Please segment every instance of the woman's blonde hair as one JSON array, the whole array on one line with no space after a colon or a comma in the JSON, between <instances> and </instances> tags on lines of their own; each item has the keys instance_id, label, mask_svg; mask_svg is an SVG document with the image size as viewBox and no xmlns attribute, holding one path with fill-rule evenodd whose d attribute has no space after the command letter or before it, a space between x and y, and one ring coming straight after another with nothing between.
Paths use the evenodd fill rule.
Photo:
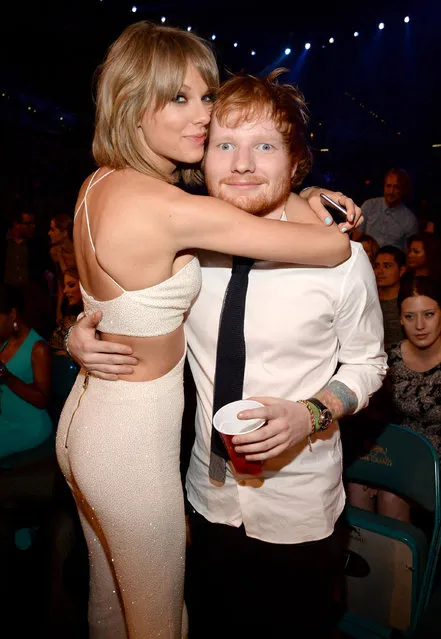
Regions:
<instances>
[{"instance_id":1,"label":"woman's blonde hair","mask_svg":"<svg viewBox=\"0 0 441 639\"><path fill-rule=\"evenodd\" d=\"M93 143L93 154L97 165L118 169L130 167L144 174L172 183L178 182L180 175L191 184L197 169L190 166L182 167L172 176L161 171L155 164L141 138L137 129L146 110L159 111L176 96L182 86L188 65L193 64L210 90L215 92L219 83L218 67L213 53L208 44L193 34L176 28L161 26L144 21L129 25L111 46L104 62L98 70L95 133Z\"/></svg>"}]
</instances>

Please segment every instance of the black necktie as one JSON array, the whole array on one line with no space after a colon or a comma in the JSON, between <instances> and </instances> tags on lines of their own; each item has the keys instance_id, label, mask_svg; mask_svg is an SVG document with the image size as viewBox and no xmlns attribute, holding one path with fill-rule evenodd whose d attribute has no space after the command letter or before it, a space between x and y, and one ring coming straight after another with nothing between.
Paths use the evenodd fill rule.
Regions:
<instances>
[{"instance_id":1,"label":"black necktie","mask_svg":"<svg viewBox=\"0 0 441 639\"><path fill-rule=\"evenodd\" d=\"M254 262L251 258L233 256L232 274L225 295L220 320L219 327L214 384L213 415L224 405L230 402L242 399L245 364L244 316L249 272ZM220 482L225 480L227 453L221 438L216 429L212 426L210 465L209 472L210 478Z\"/></svg>"}]
</instances>

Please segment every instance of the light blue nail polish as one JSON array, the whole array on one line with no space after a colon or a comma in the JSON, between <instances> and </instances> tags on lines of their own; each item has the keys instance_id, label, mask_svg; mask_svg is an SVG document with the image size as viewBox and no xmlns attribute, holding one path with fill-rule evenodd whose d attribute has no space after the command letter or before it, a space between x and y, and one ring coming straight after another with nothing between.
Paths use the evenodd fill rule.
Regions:
<instances>
[{"instance_id":1,"label":"light blue nail polish","mask_svg":"<svg viewBox=\"0 0 441 639\"><path fill-rule=\"evenodd\" d=\"M324 222L326 225L330 225L332 222L332 218L329 216L325 218Z\"/></svg>"},{"instance_id":2,"label":"light blue nail polish","mask_svg":"<svg viewBox=\"0 0 441 639\"><path fill-rule=\"evenodd\" d=\"M348 229L345 227L342 228L342 233L346 233Z\"/></svg>"}]
</instances>

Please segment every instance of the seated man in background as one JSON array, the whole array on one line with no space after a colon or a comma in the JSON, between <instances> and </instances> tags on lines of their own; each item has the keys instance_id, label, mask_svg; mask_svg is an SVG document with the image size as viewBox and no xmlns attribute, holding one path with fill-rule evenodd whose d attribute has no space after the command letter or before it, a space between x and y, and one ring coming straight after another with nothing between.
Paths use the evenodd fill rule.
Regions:
<instances>
[{"instance_id":1,"label":"seated man in background","mask_svg":"<svg viewBox=\"0 0 441 639\"><path fill-rule=\"evenodd\" d=\"M364 218L364 223L353 234L353 240L359 240L362 234L368 234L375 238L380 246L393 245L405 251L407 238L419 231L418 222L415 214L403 203L410 191L410 178L405 170L397 168L392 168L386 173L384 184L384 196L369 199L362 204L362 211Z\"/></svg>"},{"instance_id":2,"label":"seated man in background","mask_svg":"<svg viewBox=\"0 0 441 639\"><path fill-rule=\"evenodd\" d=\"M377 252L373 264L377 285L379 298L383 316L384 332L384 346L386 350L391 346L401 341L403 335L398 306L398 296L400 285L400 279L406 270L406 255L399 249L391 245L380 248Z\"/></svg>"}]
</instances>

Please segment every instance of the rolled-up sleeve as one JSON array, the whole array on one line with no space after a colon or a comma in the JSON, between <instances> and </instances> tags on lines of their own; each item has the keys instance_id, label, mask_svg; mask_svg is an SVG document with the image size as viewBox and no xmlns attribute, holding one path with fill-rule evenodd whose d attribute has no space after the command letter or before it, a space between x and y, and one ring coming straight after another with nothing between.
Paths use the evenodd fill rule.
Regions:
<instances>
[{"instance_id":1,"label":"rolled-up sleeve","mask_svg":"<svg viewBox=\"0 0 441 639\"><path fill-rule=\"evenodd\" d=\"M356 394L358 402L357 411L367 406L369 399L381 386L387 370L387 358L384 348L384 334L382 313L379 301L374 274L368 258L364 252L358 250L358 254L342 283L341 294L335 317L335 328L340 345L339 358L340 365L337 372L330 381L338 381L343 383Z\"/></svg>"}]
</instances>

